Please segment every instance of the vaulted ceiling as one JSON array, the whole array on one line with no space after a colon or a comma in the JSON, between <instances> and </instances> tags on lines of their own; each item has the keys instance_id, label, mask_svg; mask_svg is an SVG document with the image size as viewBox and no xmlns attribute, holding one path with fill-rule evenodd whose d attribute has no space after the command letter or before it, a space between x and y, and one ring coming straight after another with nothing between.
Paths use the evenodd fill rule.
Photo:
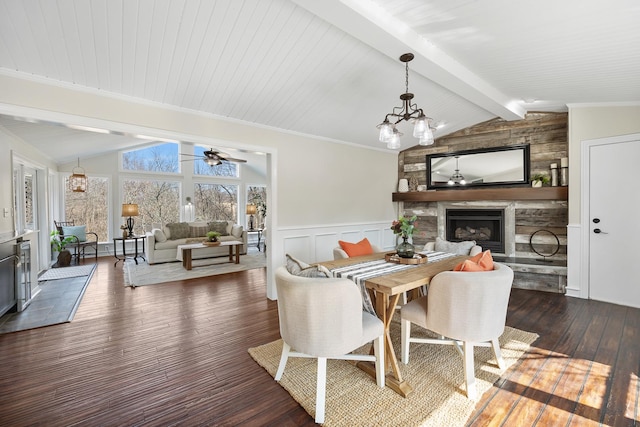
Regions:
<instances>
[{"instance_id":1,"label":"vaulted ceiling","mask_svg":"<svg viewBox=\"0 0 640 427\"><path fill-rule=\"evenodd\" d=\"M376 127L393 108L400 105L399 95L405 91L405 69L398 56L409 51L416 57L409 65L409 91L415 94L414 102L438 124L437 137L498 116L511 121L530 111L564 111L569 103L640 102L640 3L634 0L542 0L523 2L496 0L205 0L27 0L0 0L0 73L130 97L247 122L381 149ZM59 162L103 150L105 138L120 138L109 145L112 149L141 142L113 135L93 135L97 142L53 148L58 138L70 141L76 130L61 127L38 143L34 134L46 132L50 125L18 123L3 117L0 126L37 145ZM402 150L418 143L405 126Z\"/></svg>"}]
</instances>

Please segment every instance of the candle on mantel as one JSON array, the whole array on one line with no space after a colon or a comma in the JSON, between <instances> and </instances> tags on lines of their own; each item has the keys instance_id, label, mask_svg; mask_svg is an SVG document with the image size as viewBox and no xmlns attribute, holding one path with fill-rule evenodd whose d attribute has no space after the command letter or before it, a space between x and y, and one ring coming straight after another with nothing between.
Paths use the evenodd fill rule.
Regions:
<instances>
[{"instance_id":1,"label":"candle on mantel","mask_svg":"<svg viewBox=\"0 0 640 427\"><path fill-rule=\"evenodd\" d=\"M550 165L550 169L557 169L557 163L551 163Z\"/></svg>"},{"instance_id":2,"label":"candle on mantel","mask_svg":"<svg viewBox=\"0 0 640 427\"><path fill-rule=\"evenodd\" d=\"M566 157L562 158L561 159L561 167L568 167L568 158Z\"/></svg>"}]
</instances>

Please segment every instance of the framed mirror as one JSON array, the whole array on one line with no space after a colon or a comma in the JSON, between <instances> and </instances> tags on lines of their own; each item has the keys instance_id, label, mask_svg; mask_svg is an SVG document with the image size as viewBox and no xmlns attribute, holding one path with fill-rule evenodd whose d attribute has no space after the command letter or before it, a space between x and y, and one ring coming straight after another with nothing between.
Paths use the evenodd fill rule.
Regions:
<instances>
[{"instance_id":1,"label":"framed mirror","mask_svg":"<svg viewBox=\"0 0 640 427\"><path fill-rule=\"evenodd\" d=\"M530 149L528 144L519 145L436 154L426 155L427 177L427 189L461 188L485 186L529 184Z\"/></svg>"}]
</instances>

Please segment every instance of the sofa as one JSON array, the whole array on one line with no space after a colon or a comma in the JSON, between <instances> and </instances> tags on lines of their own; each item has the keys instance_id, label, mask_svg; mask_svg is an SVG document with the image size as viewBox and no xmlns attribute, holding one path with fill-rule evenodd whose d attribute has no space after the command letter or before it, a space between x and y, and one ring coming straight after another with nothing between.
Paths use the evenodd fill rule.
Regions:
<instances>
[{"instance_id":1,"label":"sofa","mask_svg":"<svg viewBox=\"0 0 640 427\"><path fill-rule=\"evenodd\" d=\"M145 233L145 255L148 263L153 264L178 261L177 256L177 249L178 245L201 242L205 240L207 231L218 231L222 235L217 239L222 242L227 241L239 240L243 242L240 250L240 254L246 254L248 237L242 226L235 224L231 221L213 221L209 222L187 222L166 224L162 227L158 226ZM229 246L213 246L193 251L192 259L198 259L223 256L229 256Z\"/></svg>"}]
</instances>

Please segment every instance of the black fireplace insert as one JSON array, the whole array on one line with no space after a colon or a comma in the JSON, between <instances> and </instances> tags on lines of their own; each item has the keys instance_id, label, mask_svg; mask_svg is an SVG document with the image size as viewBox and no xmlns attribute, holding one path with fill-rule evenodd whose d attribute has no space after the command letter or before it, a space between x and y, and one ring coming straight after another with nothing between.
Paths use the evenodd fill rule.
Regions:
<instances>
[{"instance_id":1,"label":"black fireplace insert","mask_svg":"<svg viewBox=\"0 0 640 427\"><path fill-rule=\"evenodd\" d=\"M504 253L505 249L504 233L504 209L446 209L446 240L456 242L473 240L485 250L489 249L493 253Z\"/></svg>"}]
</instances>

